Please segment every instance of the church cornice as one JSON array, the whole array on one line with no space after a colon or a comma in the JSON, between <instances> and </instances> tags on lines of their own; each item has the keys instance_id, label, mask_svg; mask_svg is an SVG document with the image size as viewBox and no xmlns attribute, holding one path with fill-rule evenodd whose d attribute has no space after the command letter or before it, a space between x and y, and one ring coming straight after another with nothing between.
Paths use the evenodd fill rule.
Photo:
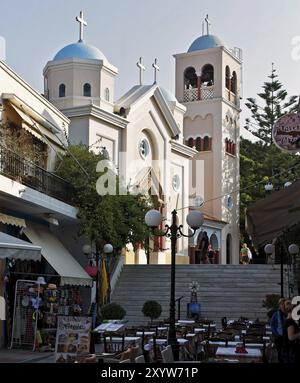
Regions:
<instances>
[{"instance_id":1,"label":"church cornice","mask_svg":"<svg viewBox=\"0 0 300 383\"><path fill-rule=\"evenodd\" d=\"M204 50L200 50L191 52L187 52L175 54L172 56L176 59L177 58L190 57L194 56L207 55L208 51L211 52L224 52L229 55L230 55L232 59L234 59L240 66L242 63L242 61L232 53L229 49L224 46L219 47L209 48L208 48Z\"/></svg>"},{"instance_id":2,"label":"church cornice","mask_svg":"<svg viewBox=\"0 0 300 383\"><path fill-rule=\"evenodd\" d=\"M184 155L188 157L194 157L194 155L198 153L198 151L188 146L173 140L170 141L172 151L174 151Z\"/></svg>"},{"instance_id":3,"label":"church cornice","mask_svg":"<svg viewBox=\"0 0 300 383\"><path fill-rule=\"evenodd\" d=\"M129 121L115 114L106 111L102 109L95 105L91 104L92 105L87 105L69 108L63 109L63 112L70 118L74 117L91 116L96 118L107 123L109 123L123 129L127 127Z\"/></svg>"}]
</instances>

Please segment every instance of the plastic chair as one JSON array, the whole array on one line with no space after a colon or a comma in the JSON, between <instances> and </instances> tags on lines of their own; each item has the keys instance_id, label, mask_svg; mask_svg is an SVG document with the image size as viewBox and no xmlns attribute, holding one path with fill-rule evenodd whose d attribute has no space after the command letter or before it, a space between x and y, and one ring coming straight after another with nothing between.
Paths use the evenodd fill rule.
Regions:
<instances>
[{"instance_id":1,"label":"plastic chair","mask_svg":"<svg viewBox=\"0 0 300 383\"><path fill-rule=\"evenodd\" d=\"M135 363L145 363L145 360L144 355L141 355L135 358Z\"/></svg>"}]
</instances>

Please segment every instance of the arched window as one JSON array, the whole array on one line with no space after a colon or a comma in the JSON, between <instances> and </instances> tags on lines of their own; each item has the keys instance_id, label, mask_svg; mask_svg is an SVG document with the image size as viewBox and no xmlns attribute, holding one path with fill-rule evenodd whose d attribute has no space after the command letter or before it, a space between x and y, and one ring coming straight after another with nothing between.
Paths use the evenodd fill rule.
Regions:
<instances>
[{"instance_id":1,"label":"arched window","mask_svg":"<svg viewBox=\"0 0 300 383\"><path fill-rule=\"evenodd\" d=\"M195 69L193 67L189 67L185 70L184 75L184 89L195 88L197 88L197 80L198 80Z\"/></svg>"},{"instance_id":2,"label":"arched window","mask_svg":"<svg viewBox=\"0 0 300 383\"><path fill-rule=\"evenodd\" d=\"M60 84L59 87L59 97L65 97L66 93L66 88L65 84Z\"/></svg>"},{"instance_id":3,"label":"arched window","mask_svg":"<svg viewBox=\"0 0 300 383\"><path fill-rule=\"evenodd\" d=\"M210 140L208 136L205 136L204 138L204 142L203 149L204 151L208 151L210 146Z\"/></svg>"},{"instance_id":4,"label":"arched window","mask_svg":"<svg viewBox=\"0 0 300 383\"><path fill-rule=\"evenodd\" d=\"M235 71L233 71L231 79L231 90L235 95L237 92L237 76Z\"/></svg>"},{"instance_id":5,"label":"arched window","mask_svg":"<svg viewBox=\"0 0 300 383\"><path fill-rule=\"evenodd\" d=\"M226 66L225 73L225 87L230 90L230 84L231 86L230 79L230 70L229 66Z\"/></svg>"},{"instance_id":6,"label":"arched window","mask_svg":"<svg viewBox=\"0 0 300 383\"><path fill-rule=\"evenodd\" d=\"M212 86L214 83L214 69L212 65L210 64L206 64L202 69L202 71L201 82L206 84L208 86Z\"/></svg>"},{"instance_id":7,"label":"arched window","mask_svg":"<svg viewBox=\"0 0 300 383\"><path fill-rule=\"evenodd\" d=\"M110 100L110 93L109 88L106 88L105 91L105 100L109 102Z\"/></svg>"},{"instance_id":8,"label":"arched window","mask_svg":"<svg viewBox=\"0 0 300 383\"><path fill-rule=\"evenodd\" d=\"M89 83L85 83L83 87L83 93L84 97L91 97L91 85Z\"/></svg>"},{"instance_id":9,"label":"arched window","mask_svg":"<svg viewBox=\"0 0 300 383\"><path fill-rule=\"evenodd\" d=\"M201 151L201 141L202 141L201 137L197 137L196 140L196 150Z\"/></svg>"},{"instance_id":10,"label":"arched window","mask_svg":"<svg viewBox=\"0 0 300 383\"><path fill-rule=\"evenodd\" d=\"M188 141L188 146L192 148L193 146L194 148L194 139L193 138L189 138Z\"/></svg>"}]
</instances>

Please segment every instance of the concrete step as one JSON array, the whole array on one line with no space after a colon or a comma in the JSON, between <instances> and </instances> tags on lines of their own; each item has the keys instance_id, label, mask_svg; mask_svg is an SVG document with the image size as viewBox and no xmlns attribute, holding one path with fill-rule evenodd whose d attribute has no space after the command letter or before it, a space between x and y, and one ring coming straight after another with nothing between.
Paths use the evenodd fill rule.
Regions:
<instances>
[{"instance_id":1,"label":"concrete step","mask_svg":"<svg viewBox=\"0 0 300 383\"><path fill-rule=\"evenodd\" d=\"M198 300L201 304L202 316L220 322L223 315L235 319L244 316L250 319L266 319L266 309L262 307L262 302L267 294L280 294L280 266L266 265L176 265L176 297L184 296L181 305L182 318L186 317L186 310L187 304L190 300L189 284L193 281L198 281L199 285ZM129 323L135 324L148 322L148 318L144 317L141 311L143 305L146 300L157 300L162 306L163 310L161 318L167 318L169 314L170 284L170 265L125 265L112 297L112 301L121 304L127 312L126 318Z\"/></svg>"}]
</instances>

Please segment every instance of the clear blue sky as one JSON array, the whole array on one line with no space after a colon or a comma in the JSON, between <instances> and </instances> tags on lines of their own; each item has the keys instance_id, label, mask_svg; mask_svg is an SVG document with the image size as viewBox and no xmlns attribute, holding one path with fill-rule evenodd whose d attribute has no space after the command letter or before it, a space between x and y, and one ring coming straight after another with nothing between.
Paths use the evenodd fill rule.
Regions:
<instances>
[{"instance_id":1,"label":"clear blue sky","mask_svg":"<svg viewBox=\"0 0 300 383\"><path fill-rule=\"evenodd\" d=\"M42 70L47 61L53 58L56 52L65 45L78 40L78 23L74 21L81 8L88 23L85 33L85 40L99 48L120 71L115 88L118 97L138 81L138 74L136 66L137 59L142 55L147 69L144 82L153 82L153 72L150 65L157 56L160 64L159 83L174 92L174 53L185 52L194 39L200 35L202 21L207 12L212 22L211 33L218 35L231 47L235 46L243 48L244 58L244 98L256 95L271 69L271 61L275 63L280 79L285 85L290 94L300 94L300 60L293 60L291 54L293 47L291 41L295 36L300 36L300 0L254 0L250 1L232 0L212 0L208 1L196 0L118 0L109 2L100 0L25 0L17 0L13 2L1 1L1 12L0 35L6 39L7 49L7 63L36 89L42 91ZM243 118L246 114L244 107Z\"/></svg>"}]
</instances>

